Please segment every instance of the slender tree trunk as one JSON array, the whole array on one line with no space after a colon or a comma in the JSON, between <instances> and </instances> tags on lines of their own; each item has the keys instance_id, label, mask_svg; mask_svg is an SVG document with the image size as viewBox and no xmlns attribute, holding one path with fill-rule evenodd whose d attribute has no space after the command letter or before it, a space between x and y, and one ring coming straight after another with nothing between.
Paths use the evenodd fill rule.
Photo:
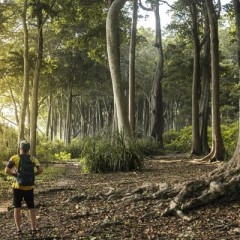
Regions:
<instances>
[{"instance_id":1,"label":"slender tree trunk","mask_svg":"<svg viewBox=\"0 0 240 240\"><path fill-rule=\"evenodd\" d=\"M143 120L144 132L146 136L149 136L149 131L150 119L149 121L150 117L150 109L149 105L150 107L149 101L146 97L144 100L143 115Z\"/></svg>"},{"instance_id":2,"label":"slender tree trunk","mask_svg":"<svg viewBox=\"0 0 240 240\"><path fill-rule=\"evenodd\" d=\"M72 121L72 83L71 79L68 83L68 91L67 108L66 117L65 134L65 144L68 145L70 144L71 140Z\"/></svg>"},{"instance_id":3,"label":"slender tree trunk","mask_svg":"<svg viewBox=\"0 0 240 240\"><path fill-rule=\"evenodd\" d=\"M29 103L29 61L28 57L29 53L28 38L28 30L26 21L27 9L27 0L24 0L23 7L23 14L22 18L24 34L24 79L22 96L22 100L20 112L20 116L19 123L20 121L19 128L19 134L18 138L19 140L25 137L25 126L26 110Z\"/></svg>"},{"instance_id":4,"label":"slender tree trunk","mask_svg":"<svg viewBox=\"0 0 240 240\"><path fill-rule=\"evenodd\" d=\"M38 0L36 8L37 8L37 19L38 39L37 57L36 64L34 74L32 90L32 101L31 110L30 123L31 121L30 128L30 137L31 151L31 155L35 156L36 154L36 148L37 132L37 128L38 108L38 92L39 84L40 72L42 63L43 49L43 21L42 10L40 5L40 1Z\"/></svg>"},{"instance_id":5,"label":"slender tree trunk","mask_svg":"<svg viewBox=\"0 0 240 240\"><path fill-rule=\"evenodd\" d=\"M133 12L132 23L131 36L129 54L129 118L130 126L132 131L135 132L136 117L135 110L135 60L136 40L137 27L138 9L138 0L133 0Z\"/></svg>"},{"instance_id":6,"label":"slender tree trunk","mask_svg":"<svg viewBox=\"0 0 240 240\"><path fill-rule=\"evenodd\" d=\"M48 139L49 135L50 125L51 115L52 101L52 96L50 93L49 100L48 109L48 113L46 125L46 136Z\"/></svg>"},{"instance_id":7,"label":"slender tree trunk","mask_svg":"<svg viewBox=\"0 0 240 240\"><path fill-rule=\"evenodd\" d=\"M201 95L200 100L200 134L202 150L202 153L207 154L209 153L210 149L208 143L208 126L210 110L209 106L210 96L210 81L211 77L210 56L210 33L208 17L207 12L205 15L205 22L204 31L205 39L203 55L202 77Z\"/></svg>"},{"instance_id":8,"label":"slender tree trunk","mask_svg":"<svg viewBox=\"0 0 240 240\"><path fill-rule=\"evenodd\" d=\"M220 124L220 120L219 97L219 49L218 26L218 18L216 12L214 8L213 0L205 0L207 8L210 25L210 30L211 52L211 62L212 92L212 140L213 138L212 148L210 153L205 159L210 159L210 161L220 160L224 160L225 150L221 132Z\"/></svg>"},{"instance_id":9,"label":"slender tree trunk","mask_svg":"<svg viewBox=\"0 0 240 240\"><path fill-rule=\"evenodd\" d=\"M199 117L199 103L200 81L200 44L199 40L198 23L198 15L197 10L196 3L191 3L190 8L192 19L192 32L193 36L194 56L193 73L192 94L192 149L191 153L195 155L197 155L201 154L201 143L200 138Z\"/></svg>"},{"instance_id":10,"label":"slender tree trunk","mask_svg":"<svg viewBox=\"0 0 240 240\"><path fill-rule=\"evenodd\" d=\"M155 12L156 26L156 40L155 47L157 48L158 52L158 61L157 65L153 82L152 90L151 103L151 114L152 118L151 125L151 136L157 140L160 144L162 147L163 145L163 139L162 137L164 128L163 109L162 90L162 86L161 84L163 76L163 65L164 63L163 56L162 41L161 28L159 10L159 1L157 0L155 2L155 9L154 14Z\"/></svg>"},{"instance_id":11,"label":"slender tree trunk","mask_svg":"<svg viewBox=\"0 0 240 240\"><path fill-rule=\"evenodd\" d=\"M119 17L120 11L125 4L126 0L115 0L112 4L109 10L107 15L106 26L107 50L108 54L108 58L113 88L114 98L116 109L118 120L118 130L124 132L124 136L128 137L132 137L132 134L128 118L127 109L122 83L121 71L120 66L120 53L119 30Z\"/></svg>"},{"instance_id":12,"label":"slender tree trunk","mask_svg":"<svg viewBox=\"0 0 240 240\"><path fill-rule=\"evenodd\" d=\"M13 93L12 88L8 81L4 78L5 82L8 86L11 99L14 106L14 112L16 121L16 125L19 126L18 110L17 104Z\"/></svg>"}]
</instances>

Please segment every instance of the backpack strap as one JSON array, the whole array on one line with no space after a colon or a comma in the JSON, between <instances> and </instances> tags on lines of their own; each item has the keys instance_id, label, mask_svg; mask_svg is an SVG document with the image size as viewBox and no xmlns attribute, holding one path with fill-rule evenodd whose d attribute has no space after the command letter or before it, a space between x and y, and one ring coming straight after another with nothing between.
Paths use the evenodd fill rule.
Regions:
<instances>
[{"instance_id":1,"label":"backpack strap","mask_svg":"<svg viewBox=\"0 0 240 240\"><path fill-rule=\"evenodd\" d=\"M18 172L20 172L21 164L22 159L20 154L18 155L20 159L19 162L18 168Z\"/></svg>"}]
</instances>

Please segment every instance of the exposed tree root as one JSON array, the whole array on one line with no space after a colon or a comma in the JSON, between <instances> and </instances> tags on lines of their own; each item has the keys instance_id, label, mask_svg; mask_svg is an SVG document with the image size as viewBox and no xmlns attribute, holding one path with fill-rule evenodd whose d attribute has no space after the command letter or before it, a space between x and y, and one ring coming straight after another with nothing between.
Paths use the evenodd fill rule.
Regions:
<instances>
[{"instance_id":1,"label":"exposed tree root","mask_svg":"<svg viewBox=\"0 0 240 240\"><path fill-rule=\"evenodd\" d=\"M183 188L170 203L168 208L164 211L163 216L167 216L175 214L187 219L183 213L201 206L218 201L218 202L231 201L239 199L240 195L239 193L240 189L240 175L239 177L240 169L238 168L226 171L227 167L226 163L225 168L221 167L213 171L207 176L203 176L200 180L196 180L185 184Z\"/></svg>"}]
</instances>

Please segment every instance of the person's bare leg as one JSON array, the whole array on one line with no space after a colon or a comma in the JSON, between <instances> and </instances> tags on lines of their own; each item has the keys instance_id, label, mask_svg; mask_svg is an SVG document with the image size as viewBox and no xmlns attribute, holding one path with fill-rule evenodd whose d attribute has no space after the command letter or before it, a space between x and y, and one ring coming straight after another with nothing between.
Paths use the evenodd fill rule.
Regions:
<instances>
[{"instance_id":1,"label":"person's bare leg","mask_svg":"<svg viewBox=\"0 0 240 240\"><path fill-rule=\"evenodd\" d=\"M36 213L34 208L30 209L29 210L29 214L31 226L31 230L36 230Z\"/></svg>"},{"instance_id":2,"label":"person's bare leg","mask_svg":"<svg viewBox=\"0 0 240 240\"><path fill-rule=\"evenodd\" d=\"M18 232L19 231L21 230L21 209L19 208L14 208L14 216L15 224Z\"/></svg>"}]
</instances>

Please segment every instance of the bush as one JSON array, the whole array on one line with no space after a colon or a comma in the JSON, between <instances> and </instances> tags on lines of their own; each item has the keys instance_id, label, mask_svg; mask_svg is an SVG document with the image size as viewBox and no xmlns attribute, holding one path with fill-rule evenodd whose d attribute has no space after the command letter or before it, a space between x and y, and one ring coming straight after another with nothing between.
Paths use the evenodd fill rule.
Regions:
<instances>
[{"instance_id":1,"label":"bush","mask_svg":"<svg viewBox=\"0 0 240 240\"><path fill-rule=\"evenodd\" d=\"M189 152L191 151L192 141L192 127L190 126L184 128L178 132L173 130L171 130L168 132L164 133L164 140L165 150L168 152L173 152L184 153ZM238 137L238 127L239 129L238 122L237 122L234 123L226 125L221 125L221 127L222 135L226 152L226 159L230 158L233 154L236 148ZM211 127L209 127L208 132L208 141L210 147L212 143L212 131Z\"/></svg>"},{"instance_id":2,"label":"bush","mask_svg":"<svg viewBox=\"0 0 240 240\"><path fill-rule=\"evenodd\" d=\"M182 129L178 132L174 130L170 130L169 132L164 133L163 137L164 141L164 145L165 149L166 152L175 153L186 153L190 151L191 151L192 141L192 128L193 127L189 126Z\"/></svg>"},{"instance_id":3,"label":"bush","mask_svg":"<svg viewBox=\"0 0 240 240\"><path fill-rule=\"evenodd\" d=\"M37 144L36 149L37 156L39 160L44 161L46 161L61 160L57 158L61 152L65 152L66 151L65 148L66 148L64 142L61 140L59 140L49 141L45 139L41 139L39 143Z\"/></svg>"},{"instance_id":4,"label":"bush","mask_svg":"<svg viewBox=\"0 0 240 240\"><path fill-rule=\"evenodd\" d=\"M95 139L91 138L85 139L84 145L82 151L81 158L80 162L84 173L89 173L113 172L118 171L124 171L141 170L143 165L143 156L136 146L135 141L129 142L127 146L123 140L121 136L116 139L105 139L107 138Z\"/></svg>"},{"instance_id":5,"label":"bush","mask_svg":"<svg viewBox=\"0 0 240 240\"><path fill-rule=\"evenodd\" d=\"M136 148L145 156L155 156L161 154L163 154L163 150L160 147L159 142L158 142L154 139L150 137L144 137L146 138L137 139L136 142Z\"/></svg>"},{"instance_id":6,"label":"bush","mask_svg":"<svg viewBox=\"0 0 240 240\"><path fill-rule=\"evenodd\" d=\"M237 122L227 125L222 125L221 127L222 135L224 142L226 153L226 157L224 158L228 159L232 157L236 149L237 144L239 127L239 123Z\"/></svg>"}]
</instances>

